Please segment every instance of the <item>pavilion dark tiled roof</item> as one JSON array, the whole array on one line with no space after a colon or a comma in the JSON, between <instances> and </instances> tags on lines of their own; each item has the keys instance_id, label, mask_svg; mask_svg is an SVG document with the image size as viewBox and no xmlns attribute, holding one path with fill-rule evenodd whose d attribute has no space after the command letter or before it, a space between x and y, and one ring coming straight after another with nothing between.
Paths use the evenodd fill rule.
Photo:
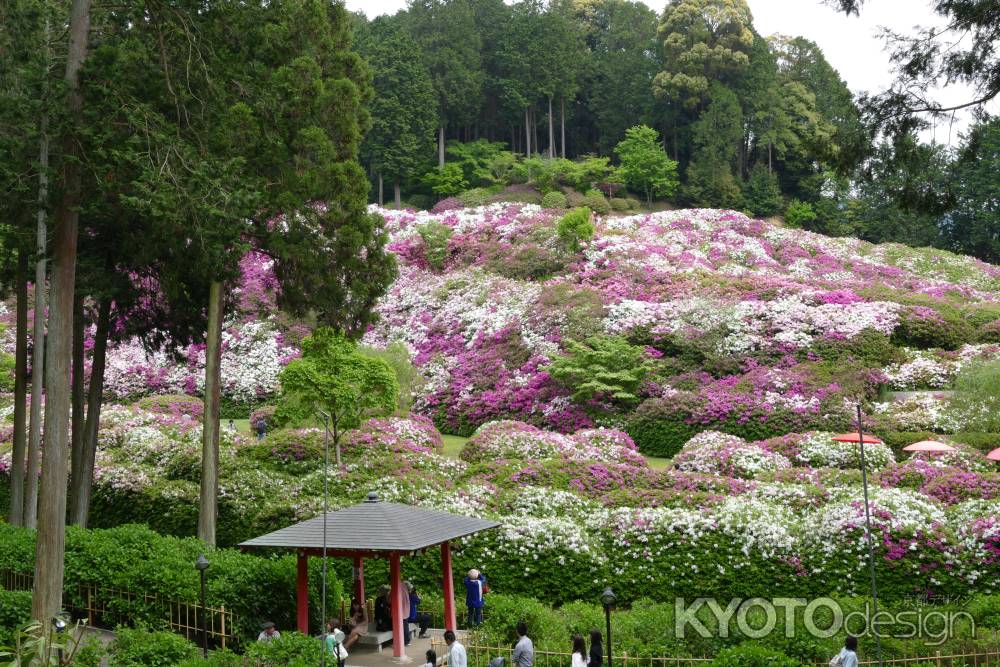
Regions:
<instances>
[{"instance_id":1,"label":"pavilion dark tiled roof","mask_svg":"<svg viewBox=\"0 0 1000 667\"><path fill-rule=\"evenodd\" d=\"M499 522L406 505L379 501L373 492L365 502L326 514L327 539L326 545L329 550L392 552L413 552L499 526ZM239 548L286 548L319 549L323 548L323 515L255 538L240 544Z\"/></svg>"}]
</instances>

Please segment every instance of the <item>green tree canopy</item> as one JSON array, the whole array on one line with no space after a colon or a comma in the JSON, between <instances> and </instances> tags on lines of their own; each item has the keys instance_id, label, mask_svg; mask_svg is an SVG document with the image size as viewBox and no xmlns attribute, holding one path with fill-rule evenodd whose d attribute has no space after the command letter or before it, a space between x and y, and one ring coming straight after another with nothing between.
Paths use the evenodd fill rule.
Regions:
<instances>
[{"instance_id":1,"label":"green tree canopy","mask_svg":"<svg viewBox=\"0 0 1000 667\"><path fill-rule=\"evenodd\" d=\"M302 422L312 418L324 419L328 417L337 451L337 462L340 462L339 438L344 431L360 426L365 418L391 414L398 405L399 385L394 370L385 360L365 355L355 343L330 328L320 327L303 340L301 357L289 363L280 374L282 397L275 419L280 423Z\"/></svg>"},{"instance_id":2,"label":"green tree canopy","mask_svg":"<svg viewBox=\"0 0 1000 667\"><path fill-rule=\"evenodd\" d=\"M624 337L610 336L592 336L582 342L570 340L566 342L566 354L553 360L548 369L553 379L571 390L574 400L585 402L596 400L606 400L624 407L634 406L639 400L639 388L653 370L653 364L644 347L630 344Z\"/></svg>"},{"instance_id":3,"label":"green tree canopy","mask_svg":"<svg viewBox=\"0 0 1000 667\"><path fill-rule=\"evenodd\" d=\"M657 132L648 126L640 125L628 129L623 140L616 145L615 151L621 163L620 174L628 186L645 194L648 203L652 203L653 198L659 196L669 197L675 192L678 183L677 172L677 163L669 158L664 151Z\"/></svg>"}]
</instances>

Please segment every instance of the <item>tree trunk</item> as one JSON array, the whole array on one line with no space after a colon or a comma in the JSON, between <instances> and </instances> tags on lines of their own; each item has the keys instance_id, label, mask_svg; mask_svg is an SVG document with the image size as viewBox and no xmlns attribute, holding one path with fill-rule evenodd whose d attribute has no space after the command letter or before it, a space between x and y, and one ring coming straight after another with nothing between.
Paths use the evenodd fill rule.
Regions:
<instances>
[{"instance_id":1,"label":"tree trunk","mask_svg":"<svg viewBox=\"0 0 1000 667\"><path fill-rule=\"evenodd\" d=\"M538 132L538 126L536 112L534 108L532 108L531 115L532 139L532 145L535 153L540 155Z\"/></svg>"},{"instance_id":2,"label":"tree trunk","mask_svg":"<svg viewBox=\"0 0 1000 667\"><path fill-rule=\"evenodd\" d=\"M439 127L438 156L439 168L443 169L445 162L445 129L443 123Z\"/></svg>"},{"instance_id":3,"label":"tree trunk","mask_svg":"<svg viewBox=\"0 0 1000 667\"><path fill-rule=\"evenodd\" d=\"M53 260L46 376L47 391L45 411L46 445L39 500L32 610L32 618L47 624L62 609L67 485L67 444L70 397L69 393L76 263L78 212L80 202L81 176L77 158L79 152L74 130L69 130L63 148L61 197L53 217L54 227ZM69 42L65 76L69 119L81 118L83 99L79 89L79 72L86 58L90 23L90 0L73 0L69 26Z\"/></svg>"},{"instance_id":4,"label":"tree trunk","mask_svg":"<svg viewBox=\"0 0 1000 667\"><path fill-rule=\"evenodd\" d=\"M397 210L402 209L401 202L401 193L400 182L397 176L394 185L394 192L395 206Z\"/></svg>"},{"instance_id":5,"label":"tree trunk","mask_svg":"<svg viewBox=\"0 0 1000 667\"><path fill-rule=\"evenodd\" d=\"M384 194L383 185L383 176L381 172L378 175L378 202L380 207L384 206L384 199L383 192Z\"/></svg>"},{"instance_id":6,"label":"tree trunk","mask_svg":"<svg viewBox=\"0 0 1000 667\"><path fill-rule=\"evenodd\" d=\"M41 460L41 435L45 348L47 225L49 149L48 132L48 115L43 113L40 123L39 174L39 206L37 216L36 243L37 260L35 273L33 327L32 379L26 478L25 482L23 518L25 527L35 528L37 524L37 514L39 475Z\"/></svg>"},{"instance_id":7,"label":"tree trunk","mask_svg":"<svg viewBox=\"0 0 1000 667\"><path fill-rule=\"evenodd\" d=\"M206 344L202 467L201 486L201 499L198 529L198 538L214 547L216 538L217 500L218 492L218 461L219 453L221 342L223 311L224 305L222 291L223 287L220 282L213 282L210 287Z\"/></svg>"},{"instance_id":8,"label":"tree trunk","mask_svg":"<svg viewBox=\"0 0 1000 667\"><path fill-rule=\"evenodd\" d=\"M773 174L772 167L772 143L769 139L768 144L768 165L769 175Z\"/></svg>"},{"instance_id":9,"label":"tree trunk","mask_svg":"<svg viewBox=\"0 0 1000 667\"><path fill-rule=\"evenodd\" d=\"M11 498L9 515L11 524L18 526L23 524L26 441L27 356L27 286L29 265L27 252L23 245L18 249L18 259L16 283L15 381L14 388L15 399L12 462L10 474Z\"/></svg>"},{"instance_id":10,"label":"tree trunk","mask_svg":"<svg viewBox=\"0 0 1000 667\"><path fill-rule=\"evenodd\" d=\"M74 471L71 490L72 498L71 523L86 528L89 517L89 509L98 438L103 391L107 345L110 323L111 298L105 297L100 303L96 328L92 362L91 376L87 401L86 419L82 439L79 472Z\"/></svg>"},{"instance_id":11,"label":"tree trunk","mask_svg":"<svg viewBox=\"0 0 1000 667\"><path fill-rule=\"evenodd\" d=\"M564 96L561 100L561 157L566 160L566 146L565 123L565 99Z\"/></svg>"},{"instance_id":12,"label":"tree trunk","mask_svg":"<svg viewBox=\"0 0 1000 667\"><path fill-rule=\"evenodd\" d=\"M557 157L555 142L553 103L553 96L550 94L548 101L549 110L548 111L548 124L549 134L548 141L549 145L548 150L548 155L549 159Z\"/></svg>"},{"instance_id":13,"label":"tree trunk","mask_svg":"<svg viewBox=\"0 0 1000 667\"><path fill-rule=\"evenodd\" d=\"M72 371L71 392L71 403L72 409L70 447L71 460L70 473L71 487L76 486L76 477L80 472L84 418L85 385L84 380L84 365L85 361L84 344L85 329L84 316L84 298L78 291L74 298L73 307ZM75 510L75 497L71 494L69 499L71 517Z\"/></svg>"},{"instance_id":14,"label":"tree trunk","mask_svg":"<svg viewBox=\"0 0 1000 667\"><path fill-rule=\"evenodd\" d=\"M525 108L525 156L529 159L531 156L531 140L529 118L529 110L527 106Z\"/></svg>"}]
</instances>

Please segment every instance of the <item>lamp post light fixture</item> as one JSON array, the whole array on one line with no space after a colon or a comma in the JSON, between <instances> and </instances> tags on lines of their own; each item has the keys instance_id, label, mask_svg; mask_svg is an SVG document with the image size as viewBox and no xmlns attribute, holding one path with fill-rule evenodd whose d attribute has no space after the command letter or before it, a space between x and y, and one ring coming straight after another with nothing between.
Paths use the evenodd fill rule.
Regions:
<instances>
[{"instance_id":1,"label":"lamp post light fixture","mask_svg":"<svg viewBox=\"0 0 1000 667\"><path fill-rule=\"evenodd\" d=\"M870 509L865 451L865 444L883 444L881 440L863 432L862 408L860 402L856 405L857 431L834 436L832 441L847 443L857 443L860 448L860 463L862 478L865 521L865 534L867 546L870 573L872 597L873 619L878 619L878 605L876 571L874 550L870 518ZM883 666L881 640L879 632L874 632L876 643L877 658L879 666Z\"/></svg>"},{"instance_id":2,"label":"lamp post light fixture","mask_svg":"<svg viewBox=\"0 0 1000 667\"><path fill-rule=\"evenodd\" d=\"M604 590L600 596L601 602L605 612L606 622L606 643L607 667L612 667L612 646L611 623L611 610L615 605L617 601L617 597L609 585Z\"/></svg>"},{"instance_id":3,"label":"lamp post light fixture","mask_svg":"<svg viewBox=\"0 0 1000 667\"><path fill-rule=\"evenodd\" d=\"M57 636L56 644L57 648L57 664L61 667L63 664L63 651L62 638L61 636L68 626L68 623L62 613L59 615L55 616L52 620L53 629Z\"/></svg>"},{"instance_id":4,"label":"lamp post light fixture","mask_svg":"<svg viewBox=\"0 0 1000 667\"><path fill-rule=\"evenodd\" d=\"M206 618L206 578L207 570L211 565L203 553L197 559L195 566L199 573L200 577L200 598L201 612L202 638L202 649L203 657L207 658L208 652L208 634Z\"/></svg>"}]
</instances>

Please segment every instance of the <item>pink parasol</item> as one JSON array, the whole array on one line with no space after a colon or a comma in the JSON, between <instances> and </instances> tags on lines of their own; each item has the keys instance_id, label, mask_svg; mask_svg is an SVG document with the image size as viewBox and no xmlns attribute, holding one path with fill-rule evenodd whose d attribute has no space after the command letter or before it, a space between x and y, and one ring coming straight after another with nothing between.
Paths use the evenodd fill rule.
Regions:
<instances>
[{"instance_id":1,"label":"pink parasol","mask_svg":"<svg viewBox=\"0 0 1000 667\"><path fill-rule=\"evenodd\" d=\"M903 451L912 452L951 452L956 451L954 447L942 442L931 440L924 440L909 445L903 448Z\"/></svg>"}]
</instances>

